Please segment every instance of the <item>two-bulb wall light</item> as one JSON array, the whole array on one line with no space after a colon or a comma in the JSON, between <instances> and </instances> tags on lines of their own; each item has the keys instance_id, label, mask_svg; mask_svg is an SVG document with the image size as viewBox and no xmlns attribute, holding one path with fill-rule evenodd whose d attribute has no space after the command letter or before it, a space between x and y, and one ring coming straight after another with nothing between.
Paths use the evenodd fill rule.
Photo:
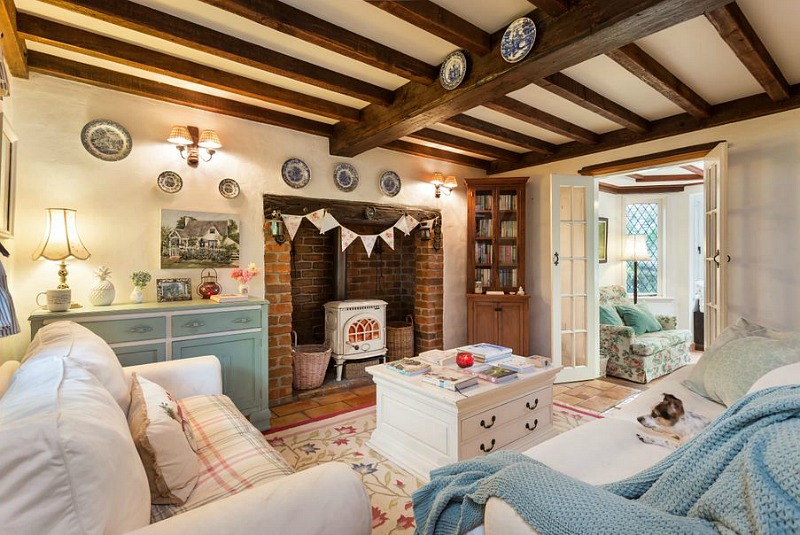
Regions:
<instances>
[{"instance_id":1,"label":"two-bulb wall light","mask_svg":"<svg viewBox=\"0 0 800 535\"><path fill-rule=\"evenodd\" d=\"M182 158L186 159L189 166L193 167L197 167L201 159L206 162L211 160L216 151L222 147L220 139L216 132L212 130L204 130L200 131L197 127L177 125L173 126L167 139L168 142L175 144ZM201 156L201 149L204 156Z\"/></svg>"}]
</instances>

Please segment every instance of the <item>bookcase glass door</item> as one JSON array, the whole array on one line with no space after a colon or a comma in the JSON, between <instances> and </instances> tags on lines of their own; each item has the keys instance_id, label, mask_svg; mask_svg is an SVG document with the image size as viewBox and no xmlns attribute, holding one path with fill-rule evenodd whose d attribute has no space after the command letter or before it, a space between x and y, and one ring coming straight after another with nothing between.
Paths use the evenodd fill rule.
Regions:
<instances>
[{"instance_id":1,"label":"bookcase glass door","mask_svg":"<svg viewBox=\"0 0 800 535\"><path fill-rule=\"evenodd\" d=\"M499 189L498 194L498 237L496 241L498 276L498 284L505 289L509 288L516 289L519 285L517 264L518 252L519 224L518 215L518 197L516 189Z\"/></svg>"},{"instance_id":2,"label":"bookcase glass door","mask_svg":"<svg viewBox=\"0 0 800 535\"><path fill-rule=\"evenodd\" d=\"M475 192L474 222L475 226L475 281L480 281L484 289L496 285L496 279L493 268L495 255L494 238L496 234L495 227L494 208L497 203L492 189L480 189Z\"/></svg>"}]
</instances>

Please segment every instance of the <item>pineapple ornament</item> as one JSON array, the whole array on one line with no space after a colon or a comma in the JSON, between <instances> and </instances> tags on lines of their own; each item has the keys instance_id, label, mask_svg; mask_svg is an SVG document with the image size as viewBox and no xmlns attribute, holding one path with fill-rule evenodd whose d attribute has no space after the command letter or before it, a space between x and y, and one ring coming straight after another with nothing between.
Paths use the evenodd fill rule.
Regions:
<instances>
[{"instance_id":1,"label":"pineapple ornament","mask_svg":"<svg viewBox=\"0 0 800 535\"><path fill-rule=\"evenodd\" d=\"M89 300L92 305L97 306L106 306L111 304L115 297L115 288L112 282L109 280L111 271L107 266L100 266L95 271L96 278L89 291Z\"/></svg>"}]
</instances>

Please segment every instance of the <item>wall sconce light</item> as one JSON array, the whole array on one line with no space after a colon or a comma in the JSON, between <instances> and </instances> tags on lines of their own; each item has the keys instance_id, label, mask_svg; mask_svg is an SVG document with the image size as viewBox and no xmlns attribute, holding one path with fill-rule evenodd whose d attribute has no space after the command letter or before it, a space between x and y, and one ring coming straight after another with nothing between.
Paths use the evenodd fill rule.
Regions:
<instances>
[{"instance_id":1,"label":"wall sconce light","mask_svg":"<svg viewBox=\"0 0 800 535\"><path fill-rule=\"evenodd\" d=\"M169 135L167 141L176 145L181 155L191 167L197 167L201 159L206 162L211 160L217 149L222 147L220 140L216 132L212 130L206 130L200 131L197 127L176 125L172 127ZM201 148L207 157L201 158L200 153Z\"/></svg>"},{"instance_id":2,"label":"wall sconce light","mask_svg":"<svg viewBox=\"0 0 800 535\"><path fill-rule=\"evenodd\" d=\"M431 181L431 182L435 187L435 198L440 198L443 191L446 195L450 195L451 191L458 186L456 177L452 175L445 177L439 172L435 172Z\"/></svg>"},{"instance_id":3,"label":"wall sconce light","mask_svg":"<svg viewBox=\"0 0 800 535\"><path fill-rule=\"evenodd\" d=\"M286 242L286 237L284 231L284 225L283 221L281 217L281 211L276 209L271 212L270 228L270 232L275 242L280 245Z\"/></svg>"},{"instance_id":4,"label":"wall sconce light","mask_svg":"<svg viewBox=\"0 0 800 535\"><path fill-rule=\"evenodd\" d=\"M60 280L57 289L65 289L70 288L67 284L67 271L65 260L70 259L77 259L84 260L89 258L90 254L83 244L78 234L76 222L76 211L72 209L54 208L48 208L46 228L41 242L31 257L35 260L43 257L49 260L60 261L58 273Z\"/></svg>"}]
</instances>

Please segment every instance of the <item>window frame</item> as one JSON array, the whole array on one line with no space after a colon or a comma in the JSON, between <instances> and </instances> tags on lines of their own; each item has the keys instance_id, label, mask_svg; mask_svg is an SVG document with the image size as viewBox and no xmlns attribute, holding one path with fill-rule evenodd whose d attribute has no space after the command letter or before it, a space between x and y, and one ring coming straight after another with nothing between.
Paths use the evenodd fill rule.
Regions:
<instances>
[{"instance_id":1,"label":"window frame","mask_svg":"<svg viewBox=\"0 0 800 535\"><path fill-rule=\"evenodd\" d=\"M658 290L656 294L643 294L640 290L638 298L663 298L667 296L666 288L667 276L667 262L668 258L666 233L667 229L667 203L664 195L630 194L621 196L621 229L620 244L627 229L627 207L632 204L658 204L658 214L657 223L658 233L657 245L658 249L657 282ZM627 261L621 260L621 267L622 275L621 282L627 293ZM632 296L632 292L627 295Z\"/></svg>"}]
</instances>

